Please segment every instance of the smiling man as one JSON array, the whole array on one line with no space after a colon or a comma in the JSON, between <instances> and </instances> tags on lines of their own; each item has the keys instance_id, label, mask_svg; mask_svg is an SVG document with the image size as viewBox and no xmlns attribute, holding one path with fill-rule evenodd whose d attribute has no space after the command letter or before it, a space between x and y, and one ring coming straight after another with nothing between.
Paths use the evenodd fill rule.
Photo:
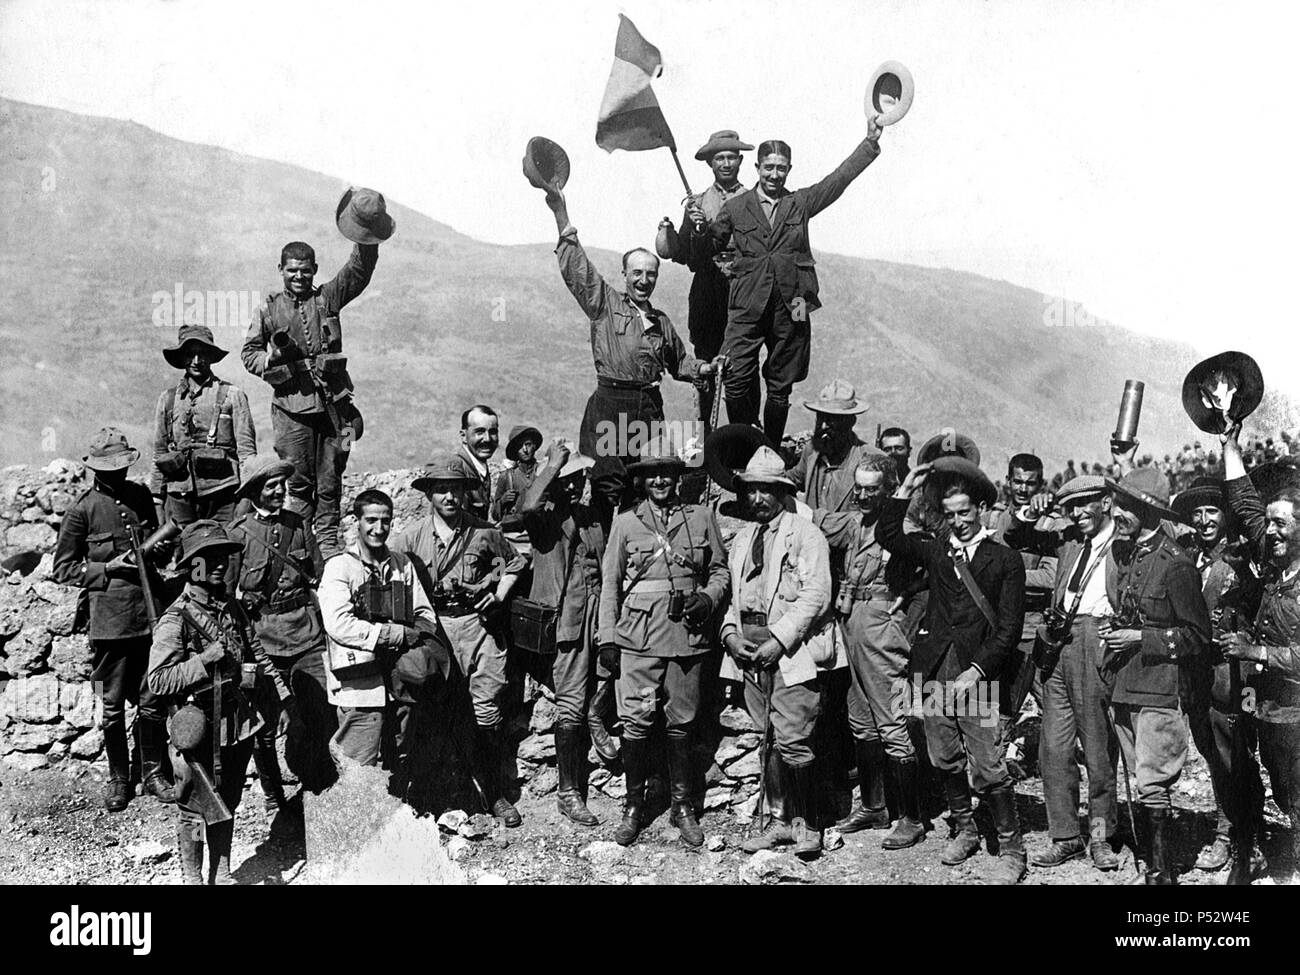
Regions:
<instances>
[{"instance_id":1,"label":"smiling man","mask_svg":"<svg viewBox=\"0 0 1300 975\"><path fill-rule=\"evenodd\" d=\"M991 878L994 884L1016 884L1025 874L1025 854L1011 778L1007 770L1000 732L998 680L1022 630L1025 569L1019 554L993 540L980 518L996 499L996 488L975 464L957 456L915 466L893 497L884 502L875 533L887 551L925 565L931 591L925 627L912 648L912 673L923 682L923 708L929 759L943 777L953 835L940 859L950 866L974 856L981 844L973 819L972 786L990 806L999 841L999 856ZM936 465L942 465L936 483L944 524L934 540L903 532L911 496L924 484Z\"/></svg>"},{"instance_id":2,"label":"smiling man","mask_svg":"<svg viewBox=\"0 0 1300 975\"><path fill-rule=\"evenodd\" d=\"M553 211L560 236L555 250L563 280L589 319L591 346L598 384L587 403L580 428L579 451L589 457L613 456L630 463L638 452L636 448L654 439L654 425L664 419L663 402L659 384L665 372L682 381L696 381L712 375L715 367L688 354L669 317L650 303L659 275L659 259L645 248L635 248L623 254L622 263L625 291L620 292L609 286L592 265L569 219L564 193L552 189L546 195L547 206Z\"/></svg>"},{"instance_id":3,"label":"smiling man","mask_svg":"<svg viewBox=\"0 0 1300 975\"><path fill-rule=\"evenodd\" d=\"M461 445L457 454L466 477L464 502L468 511L484 521L490 520L492 485L489 461L499 446L499 416L492 407L482 404L478 404L465 411L461 418Z\"/></svg>"}]
</instances>

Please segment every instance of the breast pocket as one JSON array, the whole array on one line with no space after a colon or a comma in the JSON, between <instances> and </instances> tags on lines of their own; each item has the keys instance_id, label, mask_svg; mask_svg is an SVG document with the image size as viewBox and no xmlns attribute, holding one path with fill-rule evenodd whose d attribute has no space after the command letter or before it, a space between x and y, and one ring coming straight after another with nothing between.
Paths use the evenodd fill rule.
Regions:
<instances>
[{"instance_id":1,"label":"breast pocket","mask_svg":"<svg viewBox=\"0 0 1300 975\"><path fill-rule=\"evenodd\" d=\"M621 646L636 650L647 648L649 641L650 619L653 607L653 597L649 594L634 592L628 594L624 602L615 629L616 642Z\"/></svg>"},{"instance_id":2,"label":"breast pocket","mask_svg":"<svg viewBox=\"0 0 1300 975\"><path fill-rule=\"evenodd\" d=\"M108 531L89 534L86 540L88 561L95 562L109 562L117 555L116 537L114 532Z\"/></svg>"}]
</instances>

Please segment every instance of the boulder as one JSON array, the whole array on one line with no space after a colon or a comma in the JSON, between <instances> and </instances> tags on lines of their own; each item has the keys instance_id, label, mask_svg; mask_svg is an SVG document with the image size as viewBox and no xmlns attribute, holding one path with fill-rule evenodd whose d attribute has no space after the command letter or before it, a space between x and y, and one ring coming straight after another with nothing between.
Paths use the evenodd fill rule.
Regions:
<instances>
[{"instance_id":1,"label":"boulder","mask_svg":"<svg viewBox=\"0 0 1300 975\"><path fill-rule=\"evenodd\" d=\"M763 850L754 854L739 867L739 882L749 885L769 885L789 883L812 883L811 871L807 866L791 854L781 853L770 850Z\"/></svg>"},{"instance_id":2,"label":"boulder","mask_svg":"<svg viewBox=\"0 0 1300 975\"><path fill-rule=\"evenodd\" d=\"M0 741L0 751L6 752L17 751L28 752L47 751L53 744L76 736L76 729L65 722L54 722L42 724L19 723L10 726Z\"/></svg>"},{"instance_id":3,"label":"boulder","mask_svg":"<svg viewBox=\"0 0 1300 975\"><path fill-rule=\"evenodd\" d=\"M29 772L48 767L50 761L45 754L34 752L13 752L0 757L2 763L14 768Z\"/></svg>"},{"instance_id":4,"label":"boulder","mask_svg":"<svg viewBox=\"0 0 1300 975\"><path fill-rule=\"evenodd\" d=\"M52 646L52 636L48 630L40 626L26 625L5 643L6 664L5 671L15 677L29 676L46 669L46 660Z\"/></svg>"},{"instance_id":5,"label":"boulder","mask_svg":"<svg viewBox=\"0 0 1300 975\"><path fill-rule=\"evenodd\" d=\"M558 710L552 701L543 696L539 696L534 703L528 729L535 735L544 735L553 733L558 715Z\"/></svg>"},{"instance_id":6,"label":"boulder","mask_svg":"<svg viewBox=\"0 0 1300 975\"><path fill-rule=\"evenodd\" d=\"M738 779L758 778L761 772L761 763L757 749L744 754L726 766L725 770L728 776Z\"/></svg>"},{"instance_id":7,"label":"boulder","mask_svg":"<svg viewBox=\"0 0 1300 975\"><path fill-rule=\"evenodd\" d=\"M47 551L53 548L57 540L57 534L51 526L43 522L17 524L5 530L4 543L9 549Z\"/></svg>"},{"instance_id":8,"label":"boulder","mask_svg":"<svg viewBox=\"0 0 1300 975\"><path fill-rule=\"evenodd\" d=\"M720 726L727 732L734 734L757 731L756 727L745 710L735 707L728 707L723 709L719 717Z\"/></svg>"},{"instance_id":9,"label":"boulder","mask_svg":"<svg viewBox=\"0 0 1300 975\"><path fill-rule=\"evenodd\" d=\"M55 722L60 716L60 681L54 673L44 673L9 681L0 700L0 712L20 722L33 723ZM94 697L88 685L81 685L86 688L87 696Z\"/></svg>"},{"instance_id":10,"label":"boulder","mask_svg":"<svg viewBox=\"0 0 1300 975\"><path fill-rule=\"evenodd\" d=\"M64 720L79 730L91 729L97 725L102 714L102 702L91 681L64 681L59 684L59 711Z\"/></svg>"},{"instance_id":11,"label":"boulder","mask_svg":"<svg viewBox=\"0 0 1300 975\"><path fill-rule=\"evenodd\" d=\"M103 747L104 739L103 732L96 728L92 728L82 734L70 744L70 754L76 758L91 760L98 756Z\"/></svg>"},{"instance_id":12,"label":"boulder","mask_svg":"<svg viewBox=\"0 0 1300 975\"><path fill-rule=\"evenodd\" d=\"M49 668L64 681L88 681L91 674L93 657L88 638L83 634L54 636L48 660Z\"/></svg>"},{"instance_id":13,"label":"boulder","mask_svg":"<svg viewBox=\"0 0 1300 975\"><path fill-rule=\"evenodd\" d=\"M627 852L626 848L614 842L605 840L598 840L589 844L578 853L579 858L600 869L607 869L620 862Z\"/></svg>"},{"instance_id":14,"label":"boulder","mask_svg":"<svg viewBox=\"0 0 1300 975\"><path fill-rule=\"evenodd\" d=\"M556 758L554 736L550 734L534 734L520 742L517 753L519 759L526 762L539 763Z\"/></svg>"}]
</instances>

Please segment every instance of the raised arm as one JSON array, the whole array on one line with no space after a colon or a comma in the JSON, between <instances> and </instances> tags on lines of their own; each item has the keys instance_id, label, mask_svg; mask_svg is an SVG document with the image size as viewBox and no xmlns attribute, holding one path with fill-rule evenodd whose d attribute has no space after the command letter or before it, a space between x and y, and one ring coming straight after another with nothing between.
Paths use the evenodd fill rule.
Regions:
<instances>
[{"instance_id":1,"label":"raised arm","mask_svg":"<svg viewBox=\"0 0 1300 975\"><path fill-rule=\"evenodd\" d=\"M379 245L367 244L355 244L348 260L335 276L321 288L321 296L327 309L335 313L361 294L368 285L377 264Z\"/></svg>"},{"instance_id":2,"label":"raised arm","mask_svg":"<svg viewBox=\"0 0 1300 975\"><path fill-rule=\"evenodd\" d=\"M882 131L874 115L869 121L868 134L846 159L831 173L815 184L798 192L804 196L806 212L810 218L836 201L850 185L880 153L879 138Z\"/></svg>"}]
</instances>

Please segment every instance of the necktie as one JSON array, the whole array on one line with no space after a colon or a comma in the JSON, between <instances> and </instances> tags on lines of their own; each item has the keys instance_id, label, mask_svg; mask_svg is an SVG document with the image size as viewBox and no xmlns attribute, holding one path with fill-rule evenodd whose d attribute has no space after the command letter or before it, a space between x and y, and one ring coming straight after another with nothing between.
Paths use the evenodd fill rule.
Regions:
<instances>
[{"instance_id":1,"label":"necktie","mask_svg":"<svg viewBox=\"0 0 1300 975\"><path fill-rule=\"evenodd\" d=\"M751 579L761 574L764 567L764 542L767 525L763 523L755 533L751 547L750 557L752 567L746 579Z\"/></svg>"},{"instance_id":2,"label":"necktie","mask_svg":"<svg viewBox=\"0 0 1300 975\"><path fill-rule=\"evenodd\" d=\"M1091 552L1091 539L1086 539L1067 587L1069 591L1079 592L1086 566L1090 560Z\"/></svg>"}]
</instances>

